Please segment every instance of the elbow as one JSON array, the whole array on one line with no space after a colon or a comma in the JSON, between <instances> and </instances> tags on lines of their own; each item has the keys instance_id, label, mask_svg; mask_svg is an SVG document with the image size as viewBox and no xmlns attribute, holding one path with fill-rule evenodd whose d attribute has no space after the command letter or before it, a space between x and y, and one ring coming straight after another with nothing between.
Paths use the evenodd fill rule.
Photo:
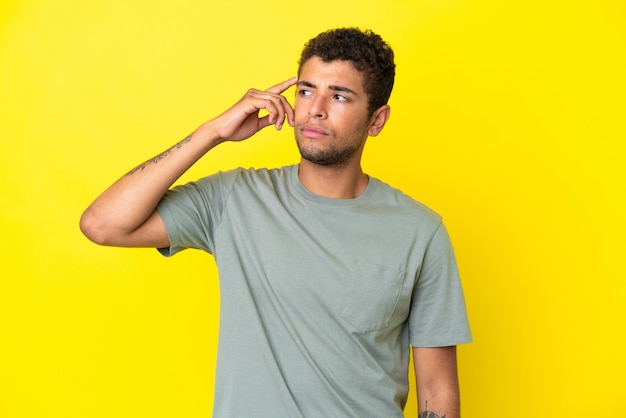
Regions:
<instances>
[{"instance_id":1,"label":"elbow","mask_svg":"<svg viewBox=\"0 0 626 418\"><path fill-rule=\"evenodd\" d=\"M79 226L82 233L91 241L99 245L110 245L109 238L106 233L107 227L102 223L89 207L82 215L80 219Z\"/></svg>"}]
</instances>

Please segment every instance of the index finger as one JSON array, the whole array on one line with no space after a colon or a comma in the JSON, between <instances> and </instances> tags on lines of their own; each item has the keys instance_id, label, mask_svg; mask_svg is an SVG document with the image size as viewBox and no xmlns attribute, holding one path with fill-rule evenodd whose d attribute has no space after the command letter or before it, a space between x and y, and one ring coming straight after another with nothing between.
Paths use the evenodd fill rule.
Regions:
<instances>
[{"instance_id":1,"label":"index finger","mask_svg":"<svg viewBox=\"0 0 626 418\"><path fill-rule=\"evenodd\" d=\"M289 79L273 86L266 90L268 93L279 94L283 93L285 91L290 87L296 84L297 80L297 77L293 77Z\"/></svg>"}]
</instances>

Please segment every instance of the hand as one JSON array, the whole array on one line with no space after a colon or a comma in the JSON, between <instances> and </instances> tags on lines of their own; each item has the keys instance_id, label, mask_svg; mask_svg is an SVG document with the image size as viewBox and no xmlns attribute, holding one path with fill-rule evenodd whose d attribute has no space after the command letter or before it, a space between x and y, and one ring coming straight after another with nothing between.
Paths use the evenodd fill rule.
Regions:
<instances>
[{"instance_id":1,"label":"hand","mask_svg":"<svg viewBox=\"0 0 626 418\"><path fill-rule=\"evenodd\" d=\"M293 77L264 91L251 89L233 106L214 120L219 137L225 140L240 141L248 138L269 125L275 125L277 130L281 130L286 118L290 126L294 126L295 122L294 110L282 93L297 83L297 78ZM269 114L259 118L260 109L265 109Z\"/></svg>"}]
</instances>

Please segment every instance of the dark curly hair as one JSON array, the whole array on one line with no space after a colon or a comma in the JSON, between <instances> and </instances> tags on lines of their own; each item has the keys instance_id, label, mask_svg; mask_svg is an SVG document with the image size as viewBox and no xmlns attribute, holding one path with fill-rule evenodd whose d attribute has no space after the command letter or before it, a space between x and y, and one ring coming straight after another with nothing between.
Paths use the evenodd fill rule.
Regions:
<instances>
[{"instance_id":1,"label":"dark curly hair","mask_svg":"<svg viewBox=\"0 0 626 418\"><path fill-rule=\"evenodd\" d=\"M370 30L363 31L357 28L341 28L325 31L306 43L302 52L299 62L298 75L300 75L302 67L310 58L317 57L326 62L337 60L350 61L363 76L364 89L369 96L368 109L371 116L376 109L388 102L394 84L395 72L394 54L392 49L381 37Z\"/></svg>"}]
</instances>

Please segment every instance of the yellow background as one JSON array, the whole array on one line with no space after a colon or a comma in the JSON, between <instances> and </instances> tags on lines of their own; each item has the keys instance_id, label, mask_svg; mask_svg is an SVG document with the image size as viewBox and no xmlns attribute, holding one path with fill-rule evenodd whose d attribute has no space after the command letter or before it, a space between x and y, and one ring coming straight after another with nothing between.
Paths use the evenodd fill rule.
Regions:
<instances>
[{"instance_id":1,"label":"yellow background","mask_svg":"<svg viewBox=\"0 0 626 418\"><path fill-rule=\"evenodd\" d=\"M626 75L626 7L622 1L543 1L457 0L272 2L246 1L5 0L0 7L1 190L0 201L0 417L210 417L219 299L213 258L192 250L167 260L154 251L105 248L91 244L78 232L78 216L96 195L125 172L186 136L192 129L236 101L249 87L265 88L294 75L302 43L321 31L338 25L374 28L395 48L398 68L390 122L380 137L370 139L364 162L366 171L407 192L443 215L452 236L461 269L475 342L459 348L463 416L467 418L607 416L626 416L623 396L625 369L622 339L626 321L624 271L624 163ZM298 161L291 132L268 129L244 144L226 144L202 159L182 180L237 166L277 166ZM413 393L405 415L417 415Z\"/></svg>"}]
</instances>

